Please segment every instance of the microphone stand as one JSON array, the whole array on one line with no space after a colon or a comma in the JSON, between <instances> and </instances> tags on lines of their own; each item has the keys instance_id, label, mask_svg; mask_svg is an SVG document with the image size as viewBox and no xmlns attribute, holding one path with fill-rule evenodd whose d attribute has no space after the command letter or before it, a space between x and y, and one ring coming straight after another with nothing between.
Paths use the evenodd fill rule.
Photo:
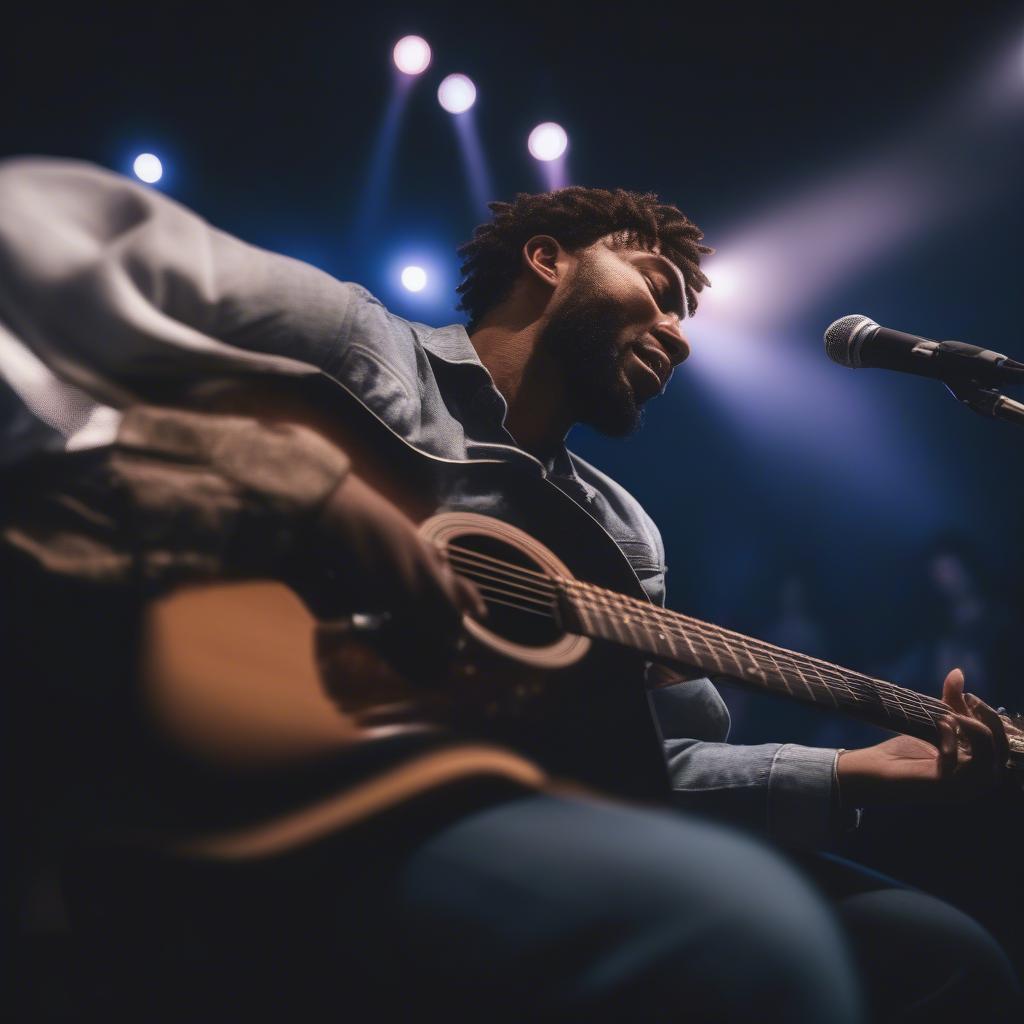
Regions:
<instances>
[{"instance_id":1,"label":"microphone stand","mask_svg":"<svg viewBox=\"0 0 1024 1024\"><path fill-rule=\"evenodd\" d=\"M953 383L947 380L944 383L949 392L958 400L979 414L990 418L994 418L1024 426L1024 404L1004 395L995 387L985 387L975 381L965 380Z\"/></svg>"}]
</instances>

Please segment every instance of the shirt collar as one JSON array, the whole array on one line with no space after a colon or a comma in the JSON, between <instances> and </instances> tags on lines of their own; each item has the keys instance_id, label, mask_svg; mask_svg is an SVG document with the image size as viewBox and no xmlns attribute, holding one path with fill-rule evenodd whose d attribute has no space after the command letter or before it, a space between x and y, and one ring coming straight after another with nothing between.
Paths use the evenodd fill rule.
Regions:
<instances>
[{"instance_id":1,"label":"shirt collar","mask_svg":"<svg viewBox=\"0 0 1024 1024\"><path fill-rule=\"evenodd\" d=\"M421 344L429 353L449 363L470 363L483 367L464 326L460 324L454 324L431 330L421 339Z\"/></svg>"},{"instance_id":2,"label":"shirt collar","mask_svg":"<svg viewBox=\"0 0 1024 1024\"><path fill-rule=\"evenodd\" d=\"M423 348L432 355L448 364L467 364L477 366L490 378L489 373L481 361L464 326L460 324L453 324L431 330L420 340ZM563 442L545 468L549 474L571 481L585 492L590 491L580 478L574 465L571 454Z\"/></svg>"}]
</instances>

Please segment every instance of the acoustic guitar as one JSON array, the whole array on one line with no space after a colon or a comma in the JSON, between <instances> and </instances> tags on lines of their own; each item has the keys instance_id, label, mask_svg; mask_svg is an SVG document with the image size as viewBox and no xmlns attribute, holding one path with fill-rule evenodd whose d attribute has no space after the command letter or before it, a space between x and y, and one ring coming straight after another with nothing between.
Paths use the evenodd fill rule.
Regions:
<instances>
[{"instance_id":1,"label":"acoustic guitar","mask_svg":"<svg viewBox=\"0 0 1024 1024\"><path fill-rule=\"evenodd\" d=\"M692 673L721 676L934 742L948 707L933 697L653 605L623 554L600 524L531 463L441 459L413 447L341 385L323 376L288 385L227 391L217 399L221 409L310 425L350 455L353 470L405 511L456 572L476 584L489 610L484 621L465 616L462 634L444 665L418 668L387 608L359 607L358 579L331 586L331 574L299 570L295 580L185 586L151 603L146 615L143 674L150 716L168 742L210 770L261 779L301 773L311 764L340 764L338 791L237 829L195 839L189 849L207 855L241 857L267 854L322 831L365 820L466 774L496 774L530 787L556 776L633 799L662 800L670 791L660 735L649 705L645 670L652 659ZM1011 748L1009 768L1024 778L1024 719L1003 714Z\"/></svg>"}]
</instances>

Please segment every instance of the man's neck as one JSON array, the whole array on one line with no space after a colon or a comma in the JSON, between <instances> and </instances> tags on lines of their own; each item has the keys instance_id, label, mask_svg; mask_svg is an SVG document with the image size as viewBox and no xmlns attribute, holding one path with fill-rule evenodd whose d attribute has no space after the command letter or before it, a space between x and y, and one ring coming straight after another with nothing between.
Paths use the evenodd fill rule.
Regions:
<instances>
[{"instance_id":1,"label":"man's neck","mask_svg":"<svg viewBox=\"0 0 1024 1024\"><path fill-rule=\"evenodd\" d=\"M509 316L488 318L469 336L474 348L509 407L505 425L520 446L544 461L552 457L562 443L572 424L567 408L562 367L538 345L542 326L537 320L520 322Z\"/></svg>"}]
</instances>

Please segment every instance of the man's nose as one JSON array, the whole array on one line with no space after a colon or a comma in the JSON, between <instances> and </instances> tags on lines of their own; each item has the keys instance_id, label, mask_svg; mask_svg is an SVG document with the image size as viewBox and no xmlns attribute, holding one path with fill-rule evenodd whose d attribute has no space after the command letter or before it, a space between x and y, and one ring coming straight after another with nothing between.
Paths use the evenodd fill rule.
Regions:
<instances>
[{"instance_id":1,"label":"man's nose","mask_svg":"<svg viewBox=\"0 0 1024 1024\"><path fill-rule=\"evenodd\" d=\"M690 349L687 341L681 332L679 321L675 316L661 321L655 326L652 332L661 345L665 348L673 366L678 365L688 356Z\"/></svg>"}]
</instances>

